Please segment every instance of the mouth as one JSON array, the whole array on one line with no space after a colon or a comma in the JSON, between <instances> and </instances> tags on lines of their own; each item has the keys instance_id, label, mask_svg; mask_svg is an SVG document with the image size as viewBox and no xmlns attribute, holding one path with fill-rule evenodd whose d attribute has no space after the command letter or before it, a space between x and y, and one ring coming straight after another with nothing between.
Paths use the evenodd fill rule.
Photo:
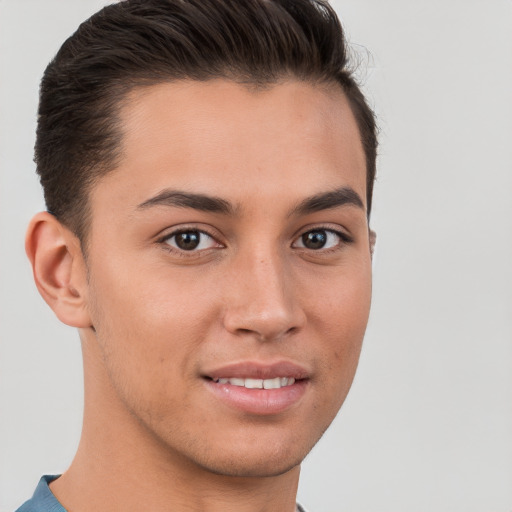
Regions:
<instances>
[{"instance_id":1,"label":"mouth","mask_svg":"<svg viewBox=\"0 0 512 512\"><path fill-rule=\"evenodd\" d=\"M208 389L216 399L229 408L255 415L269 415L282 413L298 404L309 388L310 378L308 371L297 364L286 362L278 362L274 364L264 364L248 362L230 365L210 371L203 377Z\"/></svg>"},{"instance_id":2,"label":"mouth","mask_svg":"<svg viewBox=\"0 0 512 512\"><path fill-rule=\"evenodd\" d=\"M292 377L276 377L269 379L241 378L218 378L212 379L214 383L223 384L228 384L235 386L243 387L247 389L278 389L292 385L295 383L296 379Z\"/></svg>"}]
</instances>

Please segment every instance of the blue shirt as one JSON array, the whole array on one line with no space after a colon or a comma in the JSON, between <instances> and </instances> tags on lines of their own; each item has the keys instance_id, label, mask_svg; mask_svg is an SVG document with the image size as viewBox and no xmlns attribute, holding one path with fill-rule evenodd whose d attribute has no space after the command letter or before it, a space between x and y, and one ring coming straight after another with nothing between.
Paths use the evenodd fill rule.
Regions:
<instances>
[{"instance_id":1,"label":"blue shirt","mask_svg":"<svg viewBox=\"0 0 512 512\"><path fill-rule=\"evenodd\" d=\"M66 510L58 501L49 488L49 484L61 475L44 475L40 480L32 497L16 510L16 512L66 512Z\"/></svg>"},{"instance_id":2,"label":"blue shirt","mask_svg":"<svg viewBox=\"0 0 512 512\"><path fill-rule=\"evenodd\" d=\"M57 479L60 475L44 475L40 480L32 498L27 501L14 512L67 512L50 490L49 485L53 480ZM298 503L297 505L297 512L306 512Z\"/></svg>"}]
</instances>

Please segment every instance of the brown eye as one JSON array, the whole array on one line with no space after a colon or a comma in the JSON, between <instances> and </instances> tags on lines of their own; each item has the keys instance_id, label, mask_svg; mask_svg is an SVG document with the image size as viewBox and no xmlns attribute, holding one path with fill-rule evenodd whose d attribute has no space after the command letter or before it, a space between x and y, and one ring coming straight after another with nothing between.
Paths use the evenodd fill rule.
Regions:
<instances>
[{"instance_id":1,"label":"brown eye","mask_svg":"<svg viewBox=\"0 0 512 512\"><path fill-rule=\"evenodd\" d=\"M312 250L333 249L337 247L341 247L347 243L351 243L352 240L346 235L344 233L329 229L317 228L308 231L302 234L292 245L292 247Z\"/></svg>"},{"instance_id":2,"label":"brown eye","mask_svg":"<svg viewBox=\"0 0 512 512\"><path fill-rule=\"evenodd\" d=\"M314 230L316 231L311 231L303 234L301 238L302 238L302 245L309 249L319 249L323 248L326 244L328 239L327 234L325 230Z\"/></svg>"},{"instance_id":3,"label":"brown eye","mask_svg":"<svg viewBox=\"0 0 512 512\"><path fill-rule=\"evenodd\" d=\"M198 230L189 230L187 231L181 231L170 235L163 240L163 242L175 249L186 251L198 251L218 247L219 245L214 238L203 232Z\"/></svg>"},{"instance_id":4,"label":"brown eye","mask_svg":"<svg viewBox=\"0 0 512 512\"><path fill-rule=\"evenodd\" d=\"M201 236L199 232L192 231L190 232L180 233L175 236L176 244L180 249L187 250L191 250L195 249L199 246L200 240L200 236Z\"/></svg>"}]
</instances>

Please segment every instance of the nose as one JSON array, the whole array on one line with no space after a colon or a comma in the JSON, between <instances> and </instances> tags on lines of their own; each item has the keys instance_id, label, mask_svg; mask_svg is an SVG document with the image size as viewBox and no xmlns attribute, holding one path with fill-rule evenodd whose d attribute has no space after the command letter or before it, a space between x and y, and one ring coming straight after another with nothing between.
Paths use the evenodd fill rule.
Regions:
<instances>
[{"instance_id":1,"label":"nose","mask_svg":"<svg viewBox=\"0 0 512 512\"><path fill-rule=\"evenodd\" d=\"M262 341L269 341L278 340L301 329L306 321L306 316L298 300L296 287L291 270L278 255L261 255L239 256L239 262L230 278L223 321L225 329L234 334L240 336L252 336Z\"/></svg>"}]
</instances>

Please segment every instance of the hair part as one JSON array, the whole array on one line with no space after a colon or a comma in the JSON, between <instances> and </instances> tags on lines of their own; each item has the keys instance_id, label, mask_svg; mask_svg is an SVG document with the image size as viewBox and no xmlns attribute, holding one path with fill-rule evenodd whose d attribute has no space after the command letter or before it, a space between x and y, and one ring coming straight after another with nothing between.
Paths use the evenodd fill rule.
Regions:
<instances>
[{"instance_id":1,"label":"hair part","mask_svg":"<svg viewBox=\"0 0 512 512\"><path fill-rule=\"evenodd\" d=\"M84 241L89 223L88 194L99 178L115 168L121 158L122 140L119 116L124 99L134 88L179 80L204 81L219 78L229 79L248 86L267 87L289 78L316 83L338 83L345 92L356 120L366 158L367 176L367 210L370 214L376 166L377 133L374 115L348 68L347 47L341 25L332 7L325 0L124 0L102 9L80 25L78 29L63 45L45 71L41 84L35 159L48 210Z\"/></svg>"}]
</instances>

